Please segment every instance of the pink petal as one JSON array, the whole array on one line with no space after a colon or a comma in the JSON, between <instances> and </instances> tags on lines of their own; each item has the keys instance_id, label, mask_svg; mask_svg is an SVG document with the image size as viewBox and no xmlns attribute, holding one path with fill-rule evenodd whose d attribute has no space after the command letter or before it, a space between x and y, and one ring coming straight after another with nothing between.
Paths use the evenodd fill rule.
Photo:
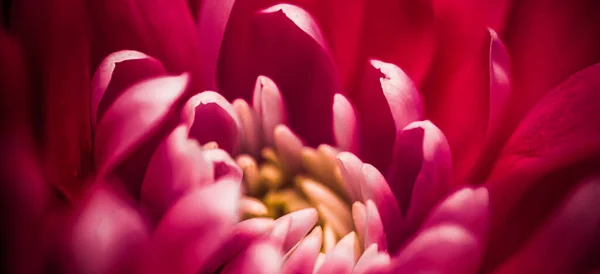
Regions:
<instances>
[{"instance_id":1,"label":"pink petal","mask_svg":"<svg viewBox=\"0 0 600 274\"><path fill-rule=\"evenodd\" d=\"M444 196L451 187L452 177L452 160L449 147L443 133L429 121L421 121L412 123L404 128L397 136L395 141L392 165L387 177L390 186L400 204L402 210L414 230L419 226L428 213Z\"/></svg>"},{"instance_id":2,"label":"pink petal","mask_svg":"<svg viewBox=\"0 0 600 274\"><path fill-rule=\"evenodd\" d=\"M534 230L548 215L553 207L574 184L573 180L580 179L591 172L595 172L600 161L598 157L600 132L599 109L596 104L600 99L600 95L597 91L600 86L600 63L574 74L566 81L549 92L529 113L521 123L503 149L486 184L490 189L493 213L491 246L488 265L492 267L505 260ZM519 223L519 228L509 229L510 225Z\"/></svg>"},{"instance_id":3,"label":"pink petal","mask_svg":"<svg viewBox=\"0 0 600 274\"><path fill-rule=\"evenodd\" d=\"M435 210L429 220L424 224L423 229L392 261L394 273L415 272L421 272L425 271L451 273L477 273L483 257L487 232L487 224L489 217L489 209L488 194L486 189L471 190L467 189L454 193Z\"/></svg>"},{"instance_id":4,"label":"pink petal","mask_svg":"<svg viewBox=\"0 0 600 274\"><path fill-rule=\"evenodd\" d=\"M212 256L227 237L232 227L238 220L238 201L240 193L239 183L234 182L224 182L196 189L182 198L169 209L157 227L152 237L152 257L146 261L150 263L146 268L155 270L151 273L190 273L198 271L205 264L209 263Z\"/></svg>"},{"instance_id":5,"label":"pink petal","mask_svg":"<svg viewBox=\"0 0 600 274\"><path fill-rule=\"evenodd\" d=\"M323 42L323 38L311 16L299 7L284 4L275 6L253 15L250 22L231 22L226 32L220 54L218 73L220 91L230 100L239 97L249 100L256 78L260 75L265 75L274 81L278 86L285 103L290 127L310 145L315 147L322 143L333 144L333 121L332 107L334 94L340 89L336 76L334 65ZM231 18L237 17L232 13Z\"/></svg>"},{"instance_id":6,"label":"pink petal","mask_svg":"<svg viewBox=\"0 0 600 274\"><path fill-rule=\"evenodd\" d=\"M204 159L202 150L197 143L188 141L188 130L187 126L183 125L176 128L160 145L154 153L148 165L142 185L141 191L140 202L142 210L148 215L154 224L158 222L168 208L185 193L197 186L208 184L213 182L213 164Z\"/></svg>"},{"instance_id":7,"label":"pink petal","mask_svg":"<svg viewBox=\"0 0 600 274\"><path fill-rule=\"evenodd\" d=\"M104 118L97 127L94 147L96 168L100 178L107 176L116 170L121 176L127 176L124 182L134 196L138 196L145 168L155 148L141 148L144 143L153 144L153 138L159 140L162 134L161 130L169 116L173 103L184 94L188 81L188 76L185 74L177 77L161 77L139 83L131 87L118 98L107 111ZM147 153L146 158L135 154L136 150L143 154ZM127 166L121 163L129 157L130 161ZM118 165L127 170L117 170Z\"/></svg>"},{"instance_id":8,"label":"pink petal","mask_svg":"<svg viewBox=\"0 0 600 274\"><path fill-rule=\"evenodd\" d=\"M222 148L230 154L236 154L239 148L241 125L239 120L233 107L226 99L216 92L206 91L192 97L187 104L195 107L195 114L192 126L190 130L190 137L196 139L202 144L214 141Z\"/></svg>"},{"instance_id":9,"label":"pink petal","mask_svg":"<svg viewBox=\"0 0 600 274\"><path fill-rule=\"evenodd\" d=\"M311 274L320 251L322 242L322 230L320 226L317 226L312 232L302 239L296 248L289 252L292 252L288 259L284 263L280 273Z\"/></svg>"},{"instance_id":10,"label":"pink petal","mask_svg":"<svg viewBox=\"0 0 600 274\"><path fill-rule=\"evenodd\" d=\"M363 161L372 164L385 173L391 160L390 150L392 149L396 132L412 122L422 119L423 113L421 102L421 97L414 84L402 70L395 65L375 60L370 60L365 71L361 88L354 101L356 106L360 124L360 154Z\"/></svg>"},{"instance_id":11,"label":"pink petal","mask_svg":"<svg viewBox=\"0 0 600 274\"><path fill-rule=\"evenodd\" d=\"M379 248L378 248L377 244L373 244L368 246L359 259L356 264L352 273L354 274L373 273L378 273L378 271L382 271L388 266L390 262L390 258L388 254L384 253L378 252Z\"/></svg>"},{"instance_id":12,"label":"pink petal","mask_svg":"<svg viewBox=\"0 0 600 274\"><path fill-rule=\"evenodd\" d=\"M386 235L376 206L371 200L367 200L365 204L366 206L366 227L364 243L365 247L375 244L383 251L387 251L387 246Z\"/></svg>"},{"instance_id":13,"label":"pink petal","mask_svg":"<svg viewBox=\"0 0 600 274\"><path fill-rule=\"evenodd\" d=\"M355 201L352 206L352 216L354 224L354 229L360 242L366 247L365 240L365 235L367 231L367 214L365 205L359 201Z\"/></svg>"},{"instance_id":14,"label":"pink petal","mask_svg":"<svg viewBox=\"0 0 600 274\"><path fill-rule=\"evenodd\" d=\"M376 168L368 164L364 164L362 170L364 177L364 185L361 187L364 200L372 200L377 207L387 236L388 247L391 253L393 253L398 249L405 237L405 231L404 222L398 203L390 189L388 184L383 176Z\"/></svg>"},{"instance_id":15,"label":"pink petal","mask_svg":"<svg viewBox=\"0 0 600 274\"><path fill-rule=\"evenodd\" d=\"M126 49L141 51L160 60L169 72L178 74L189 71L194 82L201 77L200 68L201 61L200 50L200 40L197 34L197 30L186 1L178 0L174 2L170 0L101 0L87 3L88 17L91 23L93 50L93 65L97 64L109 53Z\"/></svg>"},{"instance_id":16,"label":"pink petal","mask_svg":"<svg viewBox=\"0 0 600 274\"><path fill-rule=\"evenodd\" d=\"M243 175L242 169L241 169L228 153L223 150L219 149L207 149L203 151L204 159L208 162L212 164L213 172L212 171L213 176L212 181L232 180L230 181L241 183Z\"/></svg>"},{"instance_id":17,"label":"pink petal","mask_svg":"<svg viewBox=\"0 0 600 274\"><path fill-rule=\"evenodd\" d=\"M233 227L229 237L219 248L214 257L197 272L204 273L212 273L225 263L234 258L249 246L251 243L270 232L273 227L273 220L265 218L253 218L240 222Z\"/></svg>"},{"instance_id":18,"label":"pink petal","mask_svg":"<svg viewBox=\"0 0 600 274\"><path fill-rule=\"evenodd\" d=\"M317 221L318 217L317 211L313 208L308 208L289 213L283 216L276 220L276 225L290 220L290 226L288 232L286 233L285 240L283 247L283 251L286 252L288 251L295 245L313 228Z\"/></svg>"},{"instance_id":19,"label":"pink petal","mask_svg":"<svg viewBox=\"0 0 600 274\"><path fill-rule=\"evenodd\" d=\"M30 83L32 84L33 98L40 99L36 110L37 130L40 137L40 152L44 159L44 175L51 184L60 186L74 196L83 190L80 179L89 175L93 169L92 156L92 140L90 122L90 52L89 25L87 20L85 3L77 0L45 1L26 0L14 2L11 7L10 29L19 39L29 63L28 72L31 76Z\"/></svg>"},{"instance_id":20,"label":"pink petal","mask_svg":"<svg viewBox=\"0 0 600 274\"><path fill-rule=\"evenodd\" d=\"M241 254L233 261L225 267L221 273L227 274L232 273L248 273L265 274L280 273L282 259L282 255L278 248L273 244L266 241L258 241L251 246L244 252Z\"/></svg>"},{"instance_id":21,"label":"pink petal","mask_svg":"<svg viewBox=\"0 0 600 274\"><path fill-rule=\"evenodd\" d=\"M346 152L341 152L336 157L337 161L337 165L339 168L342 176L342 180L350 196L353 201L364 201L365 199L362 193L362 185L364 185L364 177L362 171L363 162L357 157L354 154Z\"/></svg>"},{"instance_id":22,"label":"pink petal","mask_svg":"<svg viewBox=\"0 0 600 274\"><path fill-rule=\"evenodd\" d=\"M336 94L334 97L333 111L334 117L334 132L336 143L338 148L344 151L348 151L354 153L358 153L358 148L357 115L355 109L345 96L341 94Z\"/></svg>"},{"instance_id":23,"label":"pink petal","mask_svg":"<svg viewBox=\"0 0 600 274\"><path fill-rule=\"evenodd\" d=\"M354 232L351 233L343 237L336 245L332 250L327 253L324 261L321 265L316 272L316 274L337 273L343 274L344 273L350 274L351 273L355 263L355 251L356 237Z\"/></svg>"},{"instance_id":24,"label":"pink petal","mask_svg":"<svg viewBox=\"0 0 600 274\"><path fill-rule=\"evenodd\" d=\"M275 127L280 124L286 124L287 117L284 104L282 100L280 92L276 84L272 80L265 76L259 76L256 81L256 85L254 89L253 98L253 108L259 119L262 124L262 131L267 145L273 145L273 135Z\"/></svg>"},{"instance_id":25,"label":"pink petal","mask_svg":"<svg viewBox=\"0 0 600 274\"><path fill-rule=\"evenodd\" d=\"M71 263L75 265L78 273L122 273L133 270L135 260L147 243L149 238L148 229L138 212L133 207L133 201L126 202L107 185L99 184L91 190L89 199L85 202L74 223L70 237L70 242L73 259Z\"/></svg>"},{"instance_id":26,"label":"pink petal","mask_svg":"<svg viewBox=\"0 0 600 274\"><path fill-rule=\"evenodd\" d=\"M550 219L505 263L494 273L514 273L518 271L532 271L548 273L581 273L586 266L586 260L591 259L598 254L600 243L599 231L600 227L600 208L597 203L600 198L600 182L597 177L583 182L578 186L556 211Z\"/></svg>"},{"instance_id":27,"label":"pink petal","mask_svg":"<svg viewBox=\"0 0 600 274\"><path fill-rule=\"evenodd\" d=\"M166 73L161 63L157 60L140 52L128 50L123 50L108 55L100 64L96 70L92 79L91 110L91 116L92 130L96 127L97 122L101 119L106 111L110 106L121 94L125 90L132 85L140 81L157 76L165 75Z\"/></svg>"}]
</instances>

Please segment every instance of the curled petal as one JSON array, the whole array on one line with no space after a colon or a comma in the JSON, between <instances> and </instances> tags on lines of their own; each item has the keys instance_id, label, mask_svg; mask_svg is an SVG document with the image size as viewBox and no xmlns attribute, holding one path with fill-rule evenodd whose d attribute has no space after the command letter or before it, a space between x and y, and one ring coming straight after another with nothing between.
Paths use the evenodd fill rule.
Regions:
<instances>
[{"instance_id":1,"label":"curled petal","mask_svg":"<svg viewBox=\"0 0 600 274\"><path fill-rule=\"evenodd\" d=\"M240 194L239 183L227 181L201 188L197 188L183 197L172 206L160 222L152 237L152 249L146 266L151 273L193 273L209 262L212 255L226 239L232 226L238 221L238 202Z\"/></svg>"},{"instance_id":2,"label":"curled petal","mask_svg":"<svg viewBox=\"0 0 600 274\"><path fill-rule=\"evenodd\" d=\"M273 138L274 130L277 125L286 123L286 117L285 106L282 100L280 92L277 86L272 80L265 76L259 76L257 79L253 95L253 107L255 112L258 116L262 126L263 135L268 146L273 144Z\"/></svg>"},{"instance_id":3,"label":"curled petal","mask_svg":"<svg viewBox=\"0 0 600 274\"><path fill-rule=\"evenodd\" d=\"M250 107L246 101L241 99L235 99L232 104L240 121L240 126L241 134L240 139L241 145L241 151L255 156L259 155L259 152L261 144L261 138L259 126L259 121L254 112Z\"/></svg>"},{"instance_id":4,"label":"curled petal","mask_svg":"<svg viewBox=\"0 0 600 274\"><path fill-rule=\"evenodd\" d=\"M333 111L334 115L334 131L337 147L342 150L354 153L358 153L358 148L357 115L354 108L347 98L341 94L336 94L334 97Z\"/></svg>"},{"instance_id":5,"label":"curled petal","mask_svg":"<svg viewBox=\"0 0 600 274\"><path fill-rule=\"evenodd\" d=\"M219 248L214 257L197 272L202 273L214 273L220 266L229 261L251 245L256 240L270 232L273 227L273 220L266 218L253 218L240 222L233 227L229 237Z\"/></svg>"},{"instance_id":6,"label":"curled petal","mask_svg":"<svg viewBox=\"0 0 600 274\"><path fill-rule=\"evenodd\" d=\"M388 247L391 253L396 252L405 237L405 227L402 226L404 222L398 203L390 189L388 184L383 176L376 168L368 164L364 164L362 168L364 179L364 185L361 186L364 200L372 200L378 209L387 237Z\"/></svg>"},{"instance_id":7,"label":"curled petal","mask_svg":"<svg viewBox=\"0 0 600 274\"><path fill-rule=\"evenodd\" d=\"M100 178L111 174L124 159L140 149L144 143L152 143L152 138L160 138L163 130L165 121L169 116L172 105L185 92L189 77L185 74L180 76L166 77L161 77L139 83L131 87L116 100L107 111L102 121L97 127L94 144L96 169ZM127 177L126 184L132 193L138 196L145 168L154 149L150 149L147 157L136 158L127 171L123 172Z\"/></svg>"},{"instance_id":8,"label":"curled petal","mask_svg":"<svg viewBox=\"0 0 600 274\"><path fill-rule=\"evenodd\" d=\"M166 74L165 70L161 63L157 60L140 52L128 50L123 50L108 55L100 64L96 70L92 79L91 110L91 119L92 129L94 129L99 121L110 106L121 94L121 93L132 85L140 81L162 75Z\"/></svg>"},{"instance_id":9,"label":"curled petal","mask_svg":"<svg viewBox=\"0 0 600 274\"><path fill-rule=\"evenodd\" d=\"M474 191L467 189L454 193L433 211L431 218L424 224L423 229L402 251L392 262L394 273L429 271L449 273L477 273L483 257L487 232L487 224L489 217L489 203L487 190L482 188Z\"/></svg>"},{"instance_id":10,"label":"curled petal","mask_svg":"<svg viewBox=\"0 0 600 274\"><path fill-rule=\"evenodd\" d=\"M533 108L515 131L505 146L498 159L486 184L490 189L493 213L492 218L492 233L489 263L490 267L503 261L520 245L549 214L553 207L540 207L535 205L557 203L573 185L574 181L597 171L600 133L600 114L596 102L600 101L600 95L597 91L600 86L600 64L596 64L573 75L563 83L547 93L545 97ZM519 222L519 229L507 230L508 224Z\"/></svg>"},{"instance_id":11,"label":"curled petal","mask_svg":"<svg viewBox=\"0 0 600 274\"><path fill-rule=\"evenodd\" d=\"M414 228L418 227L427 214L450 189L452 177L452 159L448 144L442 132L429 121L412 122L398 133L394 145L393 160L387 178L391 188L404 214Z\"/></svg>"},{"instance_id":12,"label":"curled petal","mask_svg":"<svg viewBox=\"0 0 600 274\"><path fill-rule=\"evenodd\" d=\"M375 244L383 251L387 251L387 246L386 235L378 212L377 208L374 203L370 200L365 202L366 208L366 227L364 243L365 247Z\"/></svg>"},{"instance_id":13,"label":"curled petal","mask_svg":"<svg viewBox=\"0 0 600 274\"><path fill-rule=\"evenodd\" d=\"M112 273L124 271L132 271L136 257L147 244L149 237L148 229L140 215L133 207L133 201L127 203L106 184L99 184L92 189L89 199L84 204L73 225L70 242L75 265L78 273Z\"/></svg>"},{"instance_id":14,"label":"curled petal","mask_svg":"<svg viewBox=\"0 0 600 274\"><path fill-rule=\"evenodd\" d=\"M226 266L221 273L227 274L240 273L250 273L263 274L280 273L282 259L282 255L277 246L269 241L257 241Z\"/></svg>"},{"instance_id":15,"label":"curled petal","mask_svg":"<svg viewBox=\"0 0 600 274\"><path fill-rule=\"evenodd\" d=\"M220 54L218 73L220 91L230 100L239 97L249 100L256 78L260 75L265 75L274 81L278 86L286 108L290 127L310 145L315 147L323 143L332 144L334 140L333 135L333 118L332 107L334 94L340 89L336 76L334 65L324 44L322 36L313 19L304 10L291 5L281 4L259 12L253 16L249 22L230 24L226 32Z\"/></svg>"},{"instance_id":16,"label":"curled petal","mask_svg":"<svg viewBox=\"0 0 600 274\"><path fill-rule=\"evenodd\" d=\"M382 271L388 266L390 262L390 258L388 254L383 252L378 252L379 248L378 248L377 244L373 244L368 246L357 262L352 273L354 274L373 273L379 273L376 271Z\"/></svg>"},{"instance_id":17,"label":"curled petal","mask_svg":"<svg viewBox=\"0 0 600 274\"><path fill-rule=\"evenodd\" d=\"M332 250L328 252L323 262L316 272L317 274L334 273L345 273L349 274L351 273L355 263L355 246L357 241L355 232L351 232L340 240Z\"/></svg>"},{"instance_id":18,"label":"curled petal","mask_svg":"<svg viewBox=\"0 0 600 274\"><path fill-rule=\"evenodd\" d=\"M188 130L187 126L183 125L175 129L159 146L151 158L147 168L141 190L140 202L142 210L148 215L153 223L157 223L168 208L185 193L194 187L211 183L213 182L213 164L204 159L202 150L197 142L191 142L187 140Z\"/></svg>"},{"instance_id":19,"label":"curled petal","mask_svg":"<svg viewBox=\"0 0 600 274\"><path fill-rule=\"evenodd\" d=\"M518 271L540 271L548 273L574 273L583 271L587 258L591 259L599 253L600 239L598 232L600 227L600 209L597 205L600 195L600 178L594 178L582 182L571 194L555 213L527 242L524 246L496 271L496 273L514 273Z\"/></svg>"},{"instance_id":20,"label":"curled petal","mask_svg":"<svg viewBox=\"0 0 600 274\"><path fill-rule=\"evenodd\" d=\"M315 263L321 249L322 237L322 230L320 226L318 226L309 234L292 250L289 252L292 252L288 259L284 262L281 273L311 274L315 266Z\"/></svg>"},{"instance_id":21,"label":"curled petal","mask_svg":"<svg viewBox=\"0 0 600 274\"><path fill-rule=\"evenodd\" d=\"M243 171L231 157L228 153L223 150L219 149L207 149L203 151L204 159L208 162L212 164L213 171L212 172L213 176L212 180L214 181L229 180L240 183L242 179L243 175Z\"/></svg>"},{"instance_id":22,"label":"curled petal","mask_svg":"<svg viewBox=\"0 0 600 274\"><path fill-rule=\"evenodd\" d=\"M391 161L391 154L388 152L392 149L396 132L412 122L423 119L423 112L421 102L421 97L414 84L404 72L395 65L376 60L370 60L366 70L362 85L355 102L360 123L360 138L361 146L360 150L361 158L366 162L372 164L385 173Z\"/></svg>"},{"instance_id":23,"label":"curled petal","mask_svg":"<svg viewBox=\"0 0 600 274\"><path fill-rule=\"evenodd\" d=\"M226 99L216 92L209 91L205 91L191 98L188 103L195 108L195 112L193 124L190 130L190 137L196 139L203 145L209 142L215 142L226 151L231 154L236 154L239 148L241 125L237 115L233 107Z\"/></svg>"}]
</instances>

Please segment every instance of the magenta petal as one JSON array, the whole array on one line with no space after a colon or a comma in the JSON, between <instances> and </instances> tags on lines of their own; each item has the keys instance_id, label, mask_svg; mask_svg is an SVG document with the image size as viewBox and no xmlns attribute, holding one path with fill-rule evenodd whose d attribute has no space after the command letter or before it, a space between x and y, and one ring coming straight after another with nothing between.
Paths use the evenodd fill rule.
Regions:
<instances>
[{"instance_id":1,"label":"magenta petal","mask_svg":"<svg viewBox=\"0 0 600 274\"><path fill-rule=\"evenodd\" d=\"M253 108L259 119L262 124L262 129L263 135L267 144L265 145L273 145L274 131L275 127L280 124L286 124L287 116L284 103L277 85L270 79L264 76L259 76L256 81L256 85L254 89L253 98Z\"/></svg>"},{"instance_id":2,"label":"magenta petal","mask_svg":"<svg viewBox=\"0 0 600 274\"><path fill-rule=\"evenodd\" d=\"M140 52L127 50L123 50L108 55L100 64L96 70L92 79L91 114L91 122L93 129L109 107L121 94L125 90L132 85L142 80L166 74L165 70L161 63L157 60Z\"/></svg>"},{"instance_id":3,"label":"magenta petal","mask_svg":"<svg viewBox=\"0 0 600 274\"><path fill-rule=\"evenodd\" d=\"M219 89L230 100L240 97L249 101L255 79L260 75L265 75L274 81L280 89L286 107L290 127L310 145L315 147L323 143L330 144L334 143L333 132L333 118L332 107L334 94L338 92L340 88L334 66L317 25L309 14L295 6L282 4L270 8L254 15L251 21L241 24L232 24L225 34L219 62Z\"/></svg>"},{"instance_id":4,"label":"magenta petal","mask_svg":"<svg viewBox=\"0 0 600 274\"><path fill-rule=\"evenodd\" d=\"M236 256L244 250L254 241L270 232L273 227L273 220L266 218L253 218L240 222L233 227L229 237L222 245L211 260L198 271L200 273L213 273L221 266Z\"/></svg>"},{"instance_id":5,"label":"magenta petal","mask_svg":"<svg viewBox=\"0 0 600 274\"><path fill-rule=\"evenodd\" d=\"M377 245L381 251L387 251L386 235L382 224L381 219L376 206L371 200L367 200L365 204L366 208L366 228L364 241L365 247L367 247L373 244Z\"/></svg>"},{"instance_id":6,"label":"magenta petal","mask_svg":"<svg viewBox=\"0 0 600 274\"><path fill-rule=\"evenodd\" d=\"M318 218L317 211L313 208L308 208L289 213L283 216L276 220L276 225L280 224L284 222L290 221L289 229L286 234L283 249L284 253L288 251L302 239L313 227L316 223Z\"/></svg>"},{"instance_id":7,"label":"magenta petal","mask_svg":"<svg viewBox=\"0 0 600 274\"><path fill-rule=\"evenodd\" d=\"M186 125L182 125L175 129L161 144L154 153L148 165L144 178L141 190L140 203L142 209L148 216L155 225L158 222L166 210L185 193L194 187L211 183L213 182L213 164L204 159L202 150L197 143L188 141L188 129Z\"/></svg>"},{"instance_id":8,"label":"magenta petal","mask_svg":"<svg viewBox=\"0 0 600 274\"><path fill-rule=\"evenodd\" d=\"M364 185L364 176L362 170L363 162L357 157L354 154L346 152L341 152L336 157L337 161L337 165L340 169L341 174L344 185L350 196L353 201L364 201L365 199L362 192L362 185Z\"/></svg>"},{"instance_id":9,"label":"magenta petal","mask_svg":"<svg viewBox=\"0 0 600 274\"><path fill-rule=\"evenodd\" d=\"M395 65L371 59L365 72L361 88L354 101L358 114L360 130L360 155L364 162L372 164L385 174L391 161L391 155L390 151L393 146L395 133L412 122L422 119L423 114L421 97L414 84L404 72Z\"/></svg>"},{"instance_id":10,"label":"magenta petal","mask_svg":"<svg viewBox=\"0 0 600 274\"><path fill-rule=\"evenodd\" d=\"M235 154L239 148L240 142L240 136L241 126L239 120L233 107L226 99L216 92L209 91L205 91L191 98L188 104L195 107L195 114L193 124L190 130L190 137L198 140L201 144L205 144L209 142L215 142L226 151L231 154Z\"/></svg>"},{"instance_id":11,"label":"magenta petal","mask_svg":"<svg viewBox=\"0 0 600 274\"><path fill-rule=\"evenodd\" d=\"M241 169L228 153L223 150L219 149L204 149L203 152L203 156L206 161L210 163L213 169L211 174L214 176L210 179L217 182L224 180L232 180L230 181L241 183L243 175L242 169Z\"/></svg>"},{"instance_id":12,"label":"magenta petal","mask_svg":"<svg viewBox=\"0 0 600 274\"><path fill-rule=\"evenodd\" d=\"M410 124L397 134L394 146L393 160L388 175L387 179L394 194L399 203L404 215L410 223L412 228L416 229L429 212L446 194L451 187L452 177L452 159L449 146L442 132L429 121L419 121Z\"/></svg>"},{"instance_id":13,"label":"magenta petal","mask_svg":"<svg viewBox=\"0 0 600 274\"><path fill-rule=\"evenodd\" d=\"M277 246L267 241L258 241L253 244L233 261L225 267L221 273L226 274L248 273L263 274L267 274L280 273L280 271L282 260L282 255Z\"/></svg>"},{"instance_id":14,"label":"magenta petal","mask_svg":"<svg viewBox=\"0 0 600 274\"><path fill-rule=\"evenodd\" d=\"M238 220L238 202L240 194L240 185L235 182L223 182L218 184L197 188L182 198L171 207L159 224L152 237L152 251L147 267L154 270L153 273L192 273L198 271L202 266L210 261L210 257L215 253L229 234L231 228Z\"/></svg>"},{"instance_id":15,"label":"magenta petal","mask_svg":"<svg viewBox=\"0 0 600 274\"><path fill-rule=\"evenodd\" d=\"M354 232L351 232L340 240L333 249L328 252L323 262L316 272L316 274L324 274L333 273L348 274L352 273L352 269L354 268L355 260L355 251L356 237Z\"/></svg>"},{"instance_id":16,"label":"magenta petal","mask_svg":"<svg viewBox=\"0 0 600 274\"><path fill-rule=\"evenodd\" d=\"M490 36L490 54L489 59L490 82L489 115L487 129L487 139L492 138L491 134L496 134L501 122L504 117L509 97L511 94L511 88L510 83L512 76L510 70L510 57L508 51L504 46L497 33L493 29L488 29Z\"/></svg>"},{"instance_id":17,"label":"magenta petal","mask_svg":"<svg viewBox=\"0 0 600 274\"><path fill-rule=\"evenodd\" d=\"M375 204L379 212L387 237L388 247L391 253L395 253L404 240L405 234L404 220L403 218L398 203L390 189L388 184L383 176L376 168L368 164L364 164L362 170L364 177L364 184L362 187L363 199L368 200L372 200Z\"/></svg>"},{"instance_id":18,"label":"magenta petal","mask_svg":"<svg viewBox=\"0 0 600 274\"><path fill-rule=\"evenodd\" d=\"M120 196L115 194L108 185L99 184L91 190L90 196L83 206L73 225L70 242L74 259L71 263L75 265L78 273L125 273L133 270L135 260L147 243L149 238L148 229L140 215L133 207L133 201L129 204L122 200Z\"/></svg>"},{"instance_id":19,"label":"magenta petal","mask_svg":"<svg viewBox=\"0 0 600 274\"><path fill-rule=\"evenodd\" d=\"M336 94L334 97L333 111L334 117L334 132L336 143L338 148L344 151L348 151L354 153L358 153L359 146L357 116L355 109L345 96L341 94Z\"/></svg>"},{"instance_id":20,"label":"magenta petal","mask_svg":"<svg viewBox=\"0 0 600 274\"><path fill-rule=\"evenodd\" d=\"M312 274L316 260L320 252L322 241L322 230L320 226L314 228L312 232L302 239L302 240L295 249L291 250L292 253L283 265L281 273L292 274Z\"/></svg>"},{"instance_id":21,"label":"magenta petal","mask_svg":"<svg viewBox=\"0 0 600 274\"><path fill-rule=\"evenodd\" d=\"M373 273L380 273L377 271L382 271L388 266L390 262L390 256L386 253L382 253L378 252L379 248L378 248L377 244L373 244L368 246L359 259L356 264L352 273L354 274Z\"/></svg>"},{"instance_id":22,"label":"magenta petal","mask_svg":"<svg viewBox=\"0 0 600 274\"><path fill-rule=\"evenodd\" d=\"M585 263L591 263L595 256L599 255L600 239L600 208L598 204L600 197L600 181L597 177L583 182L577 187L555 213L512 257L494 273L510 273L534 271L548 273L582 273L588 267Z\"/></svg>"},{"instance_id":23,"label":"magenta petal","mask_svg":"<svg viewBox=\"0 0 600 274\"><path fill-rule=\"evenodd\" d=\"M172 108L172 104L185 93L188 82L188 74L174 77L161 77L139 83L131 87L116 100L107 111L104 118L97 126L94 148L96 169L100 178L111 174L126 159L140 150L142 145L149 142L153 137L160 138L162 127ZM125 183L134 196L138 195L147 164L154 150L144 151L145 147L141 153L148 153L147 157L135 157L126 165L121 165L127 170L119 170L126 176Z\"/></svg>"}]
</instances>

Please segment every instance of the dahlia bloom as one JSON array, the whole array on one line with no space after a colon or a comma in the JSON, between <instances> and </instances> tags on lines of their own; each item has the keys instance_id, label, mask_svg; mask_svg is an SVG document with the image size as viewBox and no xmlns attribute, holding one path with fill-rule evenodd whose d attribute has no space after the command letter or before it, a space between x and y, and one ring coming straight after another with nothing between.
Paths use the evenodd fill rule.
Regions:
<instances>
[{"instance_id":1,"label":"dahlia bloom","mask_svg":"<svg viewBox=\"0 0 600 274\"><path fill-rule=\"evenodd\" d=\"M554 60L562 69L548 69L532 83L524 79L520 48L505 48L496 32L506 27L503 13L513 5L502 2L490 13L467 22L465 15L481 9L473 4L441 2L404 4L419 17L410 27L396 25L407 41L385 32L394 3L345 5L332 1L321 6L309 1L295 1L307 10L288 4L270 6L260 1L170 1L157 0L146 4L132 0L117 4L99 0L87 4L92 23L91 46L81 17L82 4L68 1L46 4L51 10L68 16L52 17L26 4L15 4L11 25L32 64L28 71L13 36L2 34L3 59L10 69L1 71L4 100L22 105L21 92L40 89L47 95L48 123L42 123L42 165L34 155L28 113L8 104L2 110L16 117L16 122L1 124L8 129L5 143L11 167L1 175L24 184L6 184L10 204L23 209L8 230L15 238L15 269L46 267L52 271L82 273L207 273L397 273L429 271L448 273L586 272L597 268L600 214L596 205L600 192L597 169L598 159L597 95L599 67L584 57ZM567 80L549 91L547 78L558 75ZM39 35L43 20L50 22L50 36ZM514 92L532 89L522 101ZM351 20L333 11L339 7L350 14ZM32 237L37 231L53 237ZM381 18L371 18L373 8ZM51 46L38 48L46 40Z\"/></svg>"}]
</instances>

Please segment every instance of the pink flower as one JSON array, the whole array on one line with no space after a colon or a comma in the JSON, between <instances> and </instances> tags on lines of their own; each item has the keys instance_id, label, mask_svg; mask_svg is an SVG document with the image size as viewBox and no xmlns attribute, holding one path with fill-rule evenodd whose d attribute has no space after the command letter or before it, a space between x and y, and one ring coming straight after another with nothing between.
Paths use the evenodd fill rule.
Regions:
<instances>
[{"instance_id":1,"label":"pink flower","mask_svg":"<svg viewBox=\"0 0 600 274\"><path fill-rule=\"evenodd\" d=\"M64 16L51 16L26 1L12 6L8 22L24 48L25 56L10 34L2 36L3 59L11 70L0 70L3 96L20 106L28 106L19 94L28 90L44 94L47 118L32 128L28 125L29 113L13 107L5 111L18 119L7 124L8 159L14 158L17 168L1 174L10 180L26 181L23 187L6 184L10 204L24 208L6 235L18 235L12 245L25 247L14 253L15 269L53 266L57 272L110 273L278 272L303 273L397 273L427 271L448 273L503 272L585 272L597 267L599 213L594 204L600 195L597 176L598 152L597 102L598 72L598 53L592 46L600 40L596 35L582 42L568 31L584 24L567 16L568 30L557 29L561 41L521 17L535 4L494 1L494 6L452 1L336 2L294 1L298 6L257 1L128 1L123 2L95 1L85 4L60 1L41 4ZM551 49L556 43L560 53L576 48L581 54L562 58ZM563 9L587 15L585 5L577 3ZM557 11L550 9L535 18L549 23ZM41 141L42 160L37 162L32 141ZM538 40L558 42L539 50ZM41 35L44 22L50 26L48 35ZM31 206L22 202L30 197L38 197ZM89 27L83 17L85 8L90 15ZM53 236L27 238L35 232Z\"/></svg>"}]
</instances>

